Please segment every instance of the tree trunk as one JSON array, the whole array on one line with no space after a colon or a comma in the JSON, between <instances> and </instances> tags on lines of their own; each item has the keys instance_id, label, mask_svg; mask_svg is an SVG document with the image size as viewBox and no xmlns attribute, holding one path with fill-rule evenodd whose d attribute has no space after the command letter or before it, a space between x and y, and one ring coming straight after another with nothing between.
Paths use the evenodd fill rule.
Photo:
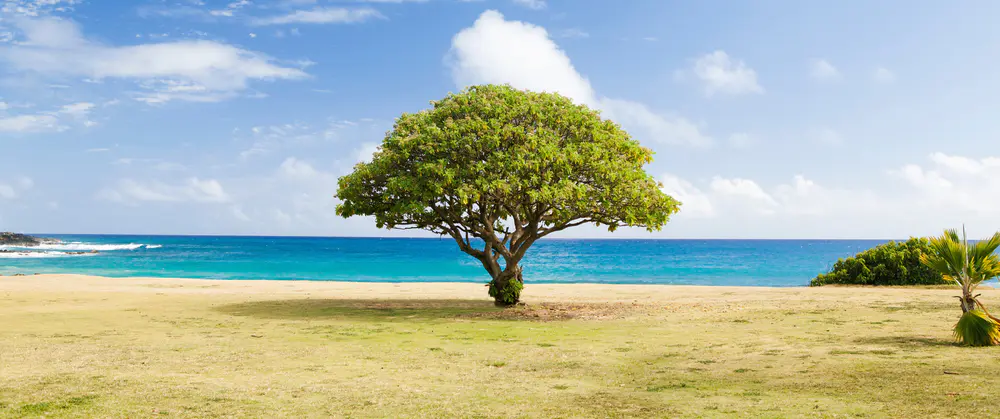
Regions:
<instances>
[{"instance_id":1,"label":"tree trunk","mask_svg":"<svg viewBox=\"0 0 1000 419\"><path fill-rule=\"evenodd\" d=\"M970 311L977 309L977 305L976 300L970 293L963 293L963 295L960 299L961 305L963 312L963 314Z\"/></svg>"},{"instance_id":2,"label":"tree trunk","mask_svg":"<svg viewBox=\"0 0 1000 419\"><path fill-rule=\"evenodd\" d=\"M521 267L517 265L508 267L494 276L489 285L489 295L495 298L495 306L502 307L507 307L515 305L519 302L521 290L523 289L523 276Z\"/></svg>"},{"instance_id":3,"label":"tree trunk","mask_svg":"<svg viewBox=\"0 0 1000 419\"><path fill-rule=\"evenodd\" d=\"M962 315L978 308L976 302L976 298L972 294L972 290L968 289L971 287L966 287L964 283L962 285L962 296L957 299L962 303Z\"/></svg>"}]
</instances>

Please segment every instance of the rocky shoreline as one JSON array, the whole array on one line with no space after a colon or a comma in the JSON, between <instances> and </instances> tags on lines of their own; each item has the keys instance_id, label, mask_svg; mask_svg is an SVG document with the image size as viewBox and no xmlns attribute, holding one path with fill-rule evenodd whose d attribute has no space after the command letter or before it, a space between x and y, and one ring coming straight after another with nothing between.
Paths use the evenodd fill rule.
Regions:
<instances>
[{"instance_id":1,"label":"rocky shoreline","mask_svg":"<svg viewBox=\"0 0 1000 419\"><path fill-rule=\"evenodd\" d=\"M79 251L47 251L30 249L42 245L63 243L60 239L37 237L18 233L6 232L0 232L0 247L7 247L5 248L0 248L0 255L15 257L32 257L41 254L85 255L90 254L98 254L99 250Z\"/></svg>"},{"instance_id":2,"label":"rocky shoreline","mask_svg":"<svg viewBox=\"0 0 1000 419\"><path fill-rule=\"evenodd\" d=\"M36 237L23 234L8 232L0 232L0 245L24 247L33 247L44 244L51 244L60 243L61 241L57 239Z\"/></svg>"}]
</instances>

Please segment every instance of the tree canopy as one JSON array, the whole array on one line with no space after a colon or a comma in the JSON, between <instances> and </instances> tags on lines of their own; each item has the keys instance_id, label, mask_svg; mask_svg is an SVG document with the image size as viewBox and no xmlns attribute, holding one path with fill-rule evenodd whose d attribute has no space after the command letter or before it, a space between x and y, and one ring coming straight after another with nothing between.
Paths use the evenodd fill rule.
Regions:
<instances>
[{"instance_id":1,"label":"tree canopy","mask_svg":"<svg viewBox=\"0 0 1000 419\"><path fill-rule=\"evenodd\" d=\"M642 169L652 161L652 151L643 147L617 124L561 95L518 90L506 85L475 86L432 103L431 109L401 115L370 162L358 164L353 173L339 179L337 214L346 217L358 215L374 216L378 228L421 229L452 237L461 250L480 260L491 277L490 292L500 305L518 302L522 281L520 263L533 242L558 231L585 224L604 226L611 231L624 226L643 227L651 231L660 229L681 204L661 191L659 183Z\"/></svg>"}]
</instances>

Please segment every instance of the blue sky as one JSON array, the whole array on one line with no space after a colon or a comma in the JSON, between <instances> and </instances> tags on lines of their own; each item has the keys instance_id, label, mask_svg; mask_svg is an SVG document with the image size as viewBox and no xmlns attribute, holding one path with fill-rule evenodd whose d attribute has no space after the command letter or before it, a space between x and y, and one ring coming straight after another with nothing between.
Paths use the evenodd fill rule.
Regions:
<instances>
[{"instance_id":1,"label":"blue sky","mask_svg":"<svg viewBox=\"0 0 1000 419\"><path fill-rule=\"evenodd\" d=\"M1000 12L1000 3L970 0L959 7L936 1L753 2L637 0L618 2L591 0L365 0L146 1L0 0L0 230L64 233L391 235L364 218L344 220L334 216L336 179L371 154L397 115L427 107L429 102L472 83L508 83L521 88L556 91L600 110L657 153L648 169L685 207L661 233L619 229L613 237L756 238L896 238L933 233L965 223L975 235L998 229L1000 209L1000 78L996 78L1000 32L990 20ZM563 236L608 237L608 232L586 226Z\"/></svg>"}]
</instances>

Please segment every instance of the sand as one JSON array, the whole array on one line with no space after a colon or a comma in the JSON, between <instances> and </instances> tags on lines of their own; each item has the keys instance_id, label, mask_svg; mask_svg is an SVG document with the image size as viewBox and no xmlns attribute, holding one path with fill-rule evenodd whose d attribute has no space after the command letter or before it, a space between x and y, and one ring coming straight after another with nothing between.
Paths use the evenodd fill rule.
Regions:
<instances>
[{"instance_id":1,"label":"sand","mask_svg":"<svg viewBox=\"0 0 1000 419\"><path fill-rule=\"evenodd\" d=\"M489 300L484 283L394 283L268 280L212 280L181 278L110 278L94 276L61 274L55 275L42 274L22 276L0 276L0 291L34 292L47 291L104 293L109 292L133 293L208 294L233 294L353 299L458 299ZM953 298L957 291L949 287L756 287L668 285L606 284L533 284L529 282L525 287L521 300L527 304L545 302L626 303L654 304L696 302L707 303L805 299L821 301L880 301L887 302L911 300L915 297L941 299ZM1000 297L1000 290L983 287L979 289L985 301Z\"/></svg>"},{"instance_id":2,"label":"sand","mask_svg":"<svg viewBox=\"0 0 1000 419\"><path fill-rule=\"evenodd\" d=\"M9 417L540 417L987 417L996 414L994 395L1000 384L999 348L968 348L955 345L950 331L960 314L955 289L826 287L815 288L716 287L649 285L526 284L523 306L504 310L494 308L483 284L306 282L302 281L226 281L150 278L105 278L75 275L0 276L0 418ZM1000 312L1000 291L984 288L982 302Z\"/></svg>"}]
</instances>

